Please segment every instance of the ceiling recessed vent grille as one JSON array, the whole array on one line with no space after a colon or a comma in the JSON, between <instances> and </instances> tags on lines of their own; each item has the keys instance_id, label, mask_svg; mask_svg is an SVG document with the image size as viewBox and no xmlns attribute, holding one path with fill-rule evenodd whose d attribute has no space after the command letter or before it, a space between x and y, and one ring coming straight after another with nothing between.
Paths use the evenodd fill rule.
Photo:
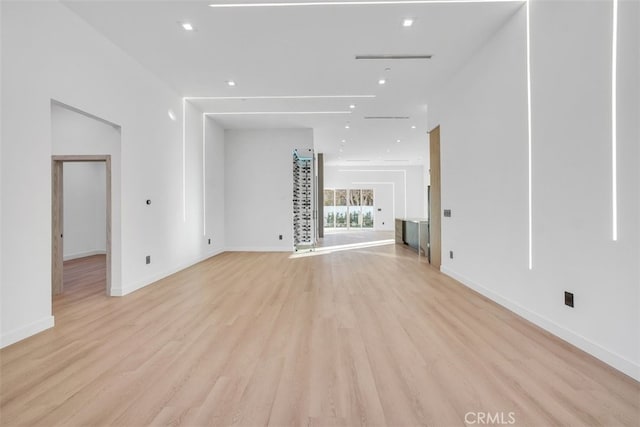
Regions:
<instances>
[{"instance_id":1,"label":"ceiling recessed vent grille","mask_svg":"<svg viewBox=\"0 0 640 427\"><path fill-rule=\"evenodd\" d=\"M357 60L396 60L419 59L431 59L433 55L427 54L414 55L406 54L368 54L366 55L356 55L355 58Z\"/></svg>"},{"instance_id":2,"label":"ceiling recessed vent grille","mask_svg":"<svg viewBox=\"0 0 640 427\"><path fill-rule=\"evenodd\" d=\"M410 118L409 116L365 116L364 119L371 120L406 120Z\"/></svg>"}]
</instances>

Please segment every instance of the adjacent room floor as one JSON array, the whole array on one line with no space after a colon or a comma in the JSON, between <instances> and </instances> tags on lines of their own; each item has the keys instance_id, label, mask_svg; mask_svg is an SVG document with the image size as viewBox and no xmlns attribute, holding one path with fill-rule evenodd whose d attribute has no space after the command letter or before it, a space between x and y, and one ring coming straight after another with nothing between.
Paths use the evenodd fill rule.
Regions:
<instances>
[{"instance_id":1,"label":"adjacent room floor","mask_svg":"<svg viewBox=\"0 0 640 427\"><path fill-rule=\"evenodd\" d=\"M482 413L521 425L637 425L640 415L640 384L520 318L431 268L422 258L403 246L389 244L292 258L290 253L224 253L122 298L106 297L100 285L80 298L64 295L54 300L55 328L1 350L0 420L2 425L140 425L157 424L188 425L352 425L369 424L394 426L471 424Z\"/></svg>"}]
</instances>

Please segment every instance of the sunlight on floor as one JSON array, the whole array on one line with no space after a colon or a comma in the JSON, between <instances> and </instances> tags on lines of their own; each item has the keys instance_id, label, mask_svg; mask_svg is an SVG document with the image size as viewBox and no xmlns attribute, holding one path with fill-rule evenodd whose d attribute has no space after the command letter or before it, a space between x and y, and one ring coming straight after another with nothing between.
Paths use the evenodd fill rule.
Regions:
<instances>
[{"instance_id":1,"label":"sunlight on floor","mask_svg":"<svg viewBox=\"0 0 640 427\"><path fill-rule=\"evenodd\" d=\"M296 253L292 254L289 258L291 259L307 257L311 256L324 255L336 252L380 246L396 244L394 239L387 239L385 240L381 240L368 242L358 243L339 245L324 247L319 247L312 251Z\"/></svg>"}]
</instances>

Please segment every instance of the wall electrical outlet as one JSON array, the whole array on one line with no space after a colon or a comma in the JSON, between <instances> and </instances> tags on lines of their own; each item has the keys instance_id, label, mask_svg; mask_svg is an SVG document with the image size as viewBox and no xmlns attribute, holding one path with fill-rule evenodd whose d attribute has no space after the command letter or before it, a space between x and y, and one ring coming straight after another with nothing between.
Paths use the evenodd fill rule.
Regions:
<instances>
[{"instance_id":1,"label":"wall electrical outlet","mask_svg":"<svg viewBox=\"0 0 640 427\"><path fill-rule=\"evenodd\" d=\"M451 217L452 215L451 209L444 209L444 213L443 211L444 217Z\"/></svg>"},{"instance_id":2,"label":"wall electrical outlet","mask_svg":"<svg viewBox=\"0 0 640 427\"><path fill-rule=\"evenodd\" d=\"M209 238L208 241L208 245L211 245L211 238Z\"/></svg>"},{"instance_id":3,"label":"wall electrical outlet","mask_svg":"<svg viewBox=\"0 0 640 427\"><path fill-rule=\"evenodd\" d=\"M146 258L146 264L150 264L151 263L151 259L150 255L147 255Z\"/></svg>"},{"instance_id":4,"label":"wall electrical outlet","mask_svg":"<svg viewBox=\"0 0 640 427\"><path fill-rule=\"evenodd\" d=\"M280 234L279 236L279 240L283 240L283 235Z\"/></svg>"},{"instance_id":5,"label":"wall electrical outlet","mask_svg":"<svg viewBox=\"0 0 640 427\"><path fill-rule=\"evenodd\" d=\"M451 249L449 252L450 259L453 259L454 257L453 252Z\"/></svg>"},{"instance_id":6,"label":"wall electrical outlet","mask_svg":"<svg viewBox=\"0 0 640 427\"><path fill-rule=\"evenodd\" d=\"M569 306L570 307L574 307L574 294L570 292L565 291L564 293L564 297L565 305Z\"/></svg>"}]
</instances>

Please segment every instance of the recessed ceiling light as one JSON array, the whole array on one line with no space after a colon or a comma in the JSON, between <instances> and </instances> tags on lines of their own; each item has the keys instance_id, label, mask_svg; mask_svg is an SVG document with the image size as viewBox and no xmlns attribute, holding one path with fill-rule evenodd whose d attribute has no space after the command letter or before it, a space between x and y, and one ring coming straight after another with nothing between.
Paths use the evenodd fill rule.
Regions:
<instances>
[{"instance_id":1,"label":"recessed ceiling light","mask_svg":"<svg viewBox=\"0 0 640 427\"><path fill-rule=\"evenodd\" d=\"M184 30L189 31L193 31L194 29L193 25L192 24L188 22L185 22L181 24Z\"/></svg>"},{"instance_id":2,"label":"recessed ceiling light","mask_svg":"<svg viewBox=\"0 0 640 427\"><path fill-rule=\"evenodd\" d=\"M411 129L416 129L416 127L417 126L413 125L412 124Z\"/></svg>"},{"instance_id":3,"label":"recessed ceiling light","mask_svg":"<svg viewBox=\"0 0 640 427\"><path fill-rule=\"evenodd\" d=\"M386 79L379 79L378 82L379 85L383 85L386 84Z\"/></svg>"},{"instance_id":4,"label":"recessed ceiling light","mask_svg":"<svg viewBox=\"0 0 640 427\"><path fill-rule=\"evenodd\" d=\"M400 143L401 141L402 140L398 139L397 138L396 143Z\"/></svg>"},{"instance_id":5,"label":"recessed ceiling light","mask_svg":"<svg viewBox=\"0 0 640 427\"><path fill-rule=\"evenodd\" d=\"M354 104L352 104L350 105L349 106L350 109L355 109L356 107L356 105Z\"/></svg>"},{"instance_id":6,"label":"recessed ceiling light","mask_svg":"<svg viewBox=\"0 0 640 427\"><path fill-rule=\"evenodd\" d=\"M346 124L345 127L345 129L350 129L350 125L348 124Z\"/></svg>"},{"instance_id":7,"label":"recessed ceiling light","mask_svg":"<svg viewBox=\"0 0 640 427\"><path fill-rule=\"evenodd\" d=\"M174 112L172 111L174 110L169 109L168 111L168 115L171 120L174 121L176 120L176 117Z\"/></svg>"},{"instance_id":8,"label":"recessed ceiling light","mask_svg":"<svg viewBox=\"0 0 640 427\"><path fill-rule=\"evenodd\" d=\"M342 139L341 142L344 143L346 142L346 139Z\"/></svg>"},{"instance_id":9,"label":"recessed ceiling light","mask_svg":"<svg viewBox=\"0 0 640 427\"><path fill-rule=\"evenodd\" d=\"M227 83L228 86L232 87L236 86L236 82L232 80L228 80Z\"/></svg>"},{"instance_id":10,"label":"recessed ceiling light","mask_svg":"<svg viewBox=\"0 0 640 427\"><path fill-rule=\"evenodd\" d=\"M412 18L405 18L402 23L403 27L411 27L413 25L414 21L414 19Z\"/></svg>"}]
</instances>

